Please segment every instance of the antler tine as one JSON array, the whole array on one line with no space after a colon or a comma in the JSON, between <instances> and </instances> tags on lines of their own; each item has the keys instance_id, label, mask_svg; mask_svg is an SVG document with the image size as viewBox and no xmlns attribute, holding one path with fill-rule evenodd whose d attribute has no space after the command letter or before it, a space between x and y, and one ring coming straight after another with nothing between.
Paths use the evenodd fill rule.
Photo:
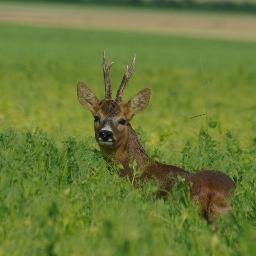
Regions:
<instances>
[{"instance_id":1,"label":"antler tine","mask_svg":"<svg viewBox=\"0 0 256 256\"><path fill-rule=\"evenodd\" d=\"M111 90L111 86L110 77L109 77L111 66L115 63L113 62L112 62L109 64L106 58L106 55L104 50L103 55L103 72L105 87L105 99L111 99L111 94L112 94Z\"/></svg>"},{"instance_id":2,"label":"antler tine","mask_svg":"<svg viewBox=\"0 0 256 256\"><path fill-rule=\"evenodd\" d=\"M116 98L116 102L120 102L122 101L123 93L124 95L124 90L129 80L133 74L135 70L135 67L136 55L134 55L133 59L131 63L131 64L126 66L126 72L125 72L123 77L121 83L117 92Z\"/></svg>"}]
</instances>

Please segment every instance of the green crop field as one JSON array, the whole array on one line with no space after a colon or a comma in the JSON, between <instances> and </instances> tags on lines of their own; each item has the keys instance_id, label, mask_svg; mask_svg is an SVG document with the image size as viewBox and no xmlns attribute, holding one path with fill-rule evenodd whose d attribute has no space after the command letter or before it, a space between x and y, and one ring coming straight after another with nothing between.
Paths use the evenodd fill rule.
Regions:
<instances>
[{"instance_id":1,"label":"green crop field","mask_svg":"<svg viewBox=\"0 0 256 256\"><path fill-rule=\"evenodd\" d=\"M256 255L256 127L256 44L143 34L75 29L46 28L0 24L0 255L179 255ZM89 113L80 106L76 98L76 84L78 80L85 81L101 98L104 92L101 62L101 54L105 49L110 60L115 62L111 76L114 88L119 85L125 65L130 61L135 52L137 56L136 74L126 89L126 99L144 87L152 88L151 104L144 112L137 115L132 122L149 154L156 159L181 166L193 171L205 168L222 170L236 182L237 188L232 199L233 211L218 221L216 232L212 231L198 213L197 206L190 203L186 187L180 181L171 193L167 201L155 199L156 186L152 183L147 184L141 189L135 189L129 181L119 177L116 170L108 171L93 137L93 120Z\"/></svg>"}]
</instances>

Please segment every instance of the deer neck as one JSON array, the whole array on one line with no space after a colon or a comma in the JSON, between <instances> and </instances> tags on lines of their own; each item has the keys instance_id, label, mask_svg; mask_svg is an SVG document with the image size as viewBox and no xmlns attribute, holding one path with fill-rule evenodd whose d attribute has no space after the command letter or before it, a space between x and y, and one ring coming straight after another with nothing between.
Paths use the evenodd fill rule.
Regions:
<instances>
[{"instance_id":1,"label":"deer neck","mask_svg":"<svg viewBox=\"0 0 256 256\"><path fill-rule=\"evenodd\" d=\"M120 144L113 148L105 148L101 147L101 151L103 152L104 156L107 160L108 161L123 165L124 168L133 168L135 164L137 169L143 170L151 163L153 162L145 152L143 146L141 145L137 136L130 124L128 124L127 135L123 141Z\"/></svg>"}]
</instances>

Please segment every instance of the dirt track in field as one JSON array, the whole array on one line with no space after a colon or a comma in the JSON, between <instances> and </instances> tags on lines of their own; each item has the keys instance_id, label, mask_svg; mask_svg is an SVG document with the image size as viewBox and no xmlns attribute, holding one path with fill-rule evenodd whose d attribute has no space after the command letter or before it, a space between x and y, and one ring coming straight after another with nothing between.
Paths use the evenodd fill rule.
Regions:
<instances>
[{"instance_id":1,"label":"dirt track in field","mask_svg":"<svg viewBox=\"0 0 256 256\"><path fill-rule=\"evenodd\" d=\"M43 6L17 5L0 4L0 23L10 23L43 26L78 28L109 29L113 30L132 31L187 36L209 38L223 39L241 41L256 42L256 17L250 16L228 15L186 13L182 13L162 11L140 11L128 9L108 9L88 7L64 6Z\"/></svg>"}]
</instances>

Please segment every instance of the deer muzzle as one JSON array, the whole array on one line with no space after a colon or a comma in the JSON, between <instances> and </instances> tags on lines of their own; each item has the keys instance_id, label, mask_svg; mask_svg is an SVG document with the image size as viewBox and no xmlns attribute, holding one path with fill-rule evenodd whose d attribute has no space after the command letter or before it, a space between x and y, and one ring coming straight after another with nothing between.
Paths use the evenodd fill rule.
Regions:
<instances>
[{"instance_id":1,"label":"deer muzzle","mask_svg":"<svg viewBox=\"0 0 256 256\"><path fill-rule=\"evenodd\" d=\"M114 141L114 139L113 132L109 130L105 130L104 129L100 130L98 138L98 142L100 145L104 145L108 146L109 145L113 145Z\"/></svg>"}]
</instances>

